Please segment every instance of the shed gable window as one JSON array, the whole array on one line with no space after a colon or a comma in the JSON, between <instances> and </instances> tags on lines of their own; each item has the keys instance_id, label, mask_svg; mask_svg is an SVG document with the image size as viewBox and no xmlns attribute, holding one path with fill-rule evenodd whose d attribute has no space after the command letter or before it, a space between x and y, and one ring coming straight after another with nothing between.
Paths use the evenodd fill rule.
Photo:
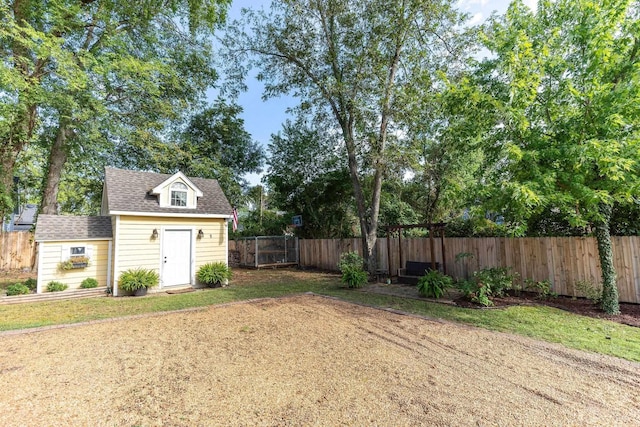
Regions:
<instances>
[{"instance_id":1,"label":"shed gable window","mask_svg":"<svg viewBox=\"0 0 640 427\"><path fill-rule=\"evenodd\" d=\"M176 182L171 185L170 192L170 202L171 206L178 207L187 207L187 193L188 187L184 183Z\"/></svg>"}]
</instances>

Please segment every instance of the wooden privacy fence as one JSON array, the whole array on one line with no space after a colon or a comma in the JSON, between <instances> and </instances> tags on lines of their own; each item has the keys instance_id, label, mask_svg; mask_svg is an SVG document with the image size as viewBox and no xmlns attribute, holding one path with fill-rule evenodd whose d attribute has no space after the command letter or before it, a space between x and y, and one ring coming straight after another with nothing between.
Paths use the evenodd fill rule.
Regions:
<instances>
[{"instance_id":1,"label":"wooden privacy fence","mask_svg":"<svg viewBox=\"0 0 640 427\"><path fill-rule=\"evenodd\" d=\"M33 239L33 233L26 231L14 232L0 233L0 270L8 270L29 268L30 270L34 266L36 250L36 245Z\"/></svg>"},{"instance_id":2,"label":"wooden privacy fence","mask_svg":"<svg viewBox=\"0 0 640 427\"><path fill-rule=\"evenodd\" d=\"M539 238L445 238L444 258L448 274L458 279L470 277L474 271L487 267L510 267L520 275L519 280L530 279L537 281L548 280L553 284L553 291L561 295L582 296L575 287L577 281L587 281L596 284L601 282L601 272L596 241L593 237L543 237ZM640 303L640 237L634 236L612 237L614 262L617 274L617 284L621 302ZM362 254L362 239L350 239L305 239L299 241L300 265L304 267L314 267L336 271L341 252L356 251ZM402 238L402 261L431 261L429 238ZM389 243L390 253L388 258L386 237L377 240L377 263L380 270L388 271L389 258L391 262L391 274L395 276L400 265L398 239L393 237ZM435 261L443 264L440 245L436 245L434 252ZM471 254L464 257L458 254Z\"/></svg>"}]
</instances>

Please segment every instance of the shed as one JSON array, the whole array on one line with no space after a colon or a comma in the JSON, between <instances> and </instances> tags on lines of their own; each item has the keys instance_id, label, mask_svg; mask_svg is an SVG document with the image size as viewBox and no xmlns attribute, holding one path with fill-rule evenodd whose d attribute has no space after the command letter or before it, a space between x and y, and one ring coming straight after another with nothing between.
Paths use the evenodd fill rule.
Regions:
<instances>
[{"instance_id":1,"label":"shed","mask_svg":"<svg viewBox=\"0 0 640 427\"><path fill-rule=\"evenodd\" d=\"M228 232L227 221L232 218L232 208L216 180L188 177L180 172L171 175L111 168L106 168L100 217L83 217L101 219L89 220L104 223L109 222L111 233L107 247L108 255L105 260L107 267L105 272L95 271L97 281L112 289L114 296L118 295L118 279L121 273L129 269L142 268L157 271L161 280L157 290L196 285L195 273L201 265L211 262L228 262ZM81 228L65 233L66 240L56 240L59 244L59 263L66 253L63 247L69 248L68 259L81 250L74 243L96 241L85 239ZM36 241L41 242L45 248L50 240L38 240L39 235L46 235L44 227L61 227L69 217L54 216L41 223L39 217L36 227ZM39 269L38 292L42 291L41 284L50 277L60 277L60 272L51 272L54 265L47 246L47 254L42 261L43 270ZM90 265L84 268L87 273L92 273L91 266L98 263L98 251L90 255ZM70 277L68 272L64 272L65 277Z\"/></svg>"}]
</instances>

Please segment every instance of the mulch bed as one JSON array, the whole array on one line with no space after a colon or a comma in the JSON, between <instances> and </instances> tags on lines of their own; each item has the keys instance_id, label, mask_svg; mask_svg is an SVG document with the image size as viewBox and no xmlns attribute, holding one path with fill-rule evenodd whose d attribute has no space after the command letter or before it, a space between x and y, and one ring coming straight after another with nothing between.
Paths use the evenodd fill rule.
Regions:
<instances>
[{"instance_id":1,"label":"mulch bed","mask_svg":"<svg viewBox=\"0 0 640 427\"><path fill-rule=\"evenodd\" d=\"M584 298L576 298L559 296L555 298L540 299L536 293L521 292L517 295L509 295L502 298L495 298L493 308L501 308L518 305L544 305L561 309L580 315L612 321L640 328L640 304L620 303L621 314L616 316L606 314L589 300ZM365 287L362 291L380 293L427 300L418 293L416 286L411 285L395 284L371 283ZM441 302L467 308L485 309L487 308L466 300L458 292L450 291L449 295L441 300L429 300L436 302Z\"/></svg>"}]
</instances>

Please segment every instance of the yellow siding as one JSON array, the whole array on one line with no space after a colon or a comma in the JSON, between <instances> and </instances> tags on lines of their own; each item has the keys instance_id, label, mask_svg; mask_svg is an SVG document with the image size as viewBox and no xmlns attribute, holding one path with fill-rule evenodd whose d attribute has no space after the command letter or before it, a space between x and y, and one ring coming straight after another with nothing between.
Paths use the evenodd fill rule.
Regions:
<instances>
[{"instance_id":1,"label":"yellow siding","mask_svg":"<svg viewBox=\"0 0 640 427\"><path fill-rule=\"evenodd\" d=\"M122 272L132 268L143 268L150 269L160 272L161 266L161 248L162 230L166 228L181 227L193 229L193 236L197 237L198 230L202 229L204 234L203 238L195 238L195 270L205 263L218 261L227 262L226 253L227 244L225 237L226 221L222 219L190 218L172 218L150 217L121 216L118 230L114 232L114 238L117 234L117 257L117 269L112 277L116 280ZM152 235L154 229L158 229L158 238L153 240Z\"/></svg>"},{"instance_id":2,"label":"yellow siding","mask_svg":"<svg viewBox=\"0 0 640 427\"><path fill-rule=\"evenodd\" d=\"M67 285L71 289L79 289L82 281L86 278L95 278L101 287L107 286L107 274L109 254L108 255L109 241L103 240L97 241L73 241L75 242L64 241L40 242L39 255L42 259L38 273L38 281L44 292L46 289L46 285L51 281L58 281ZM88 267L69 270L58 270L58 264L65 259L63 253L63 247L67 248L71 246L84 246L92 248L92 255Z\"/></svg>"}]
</instances>

